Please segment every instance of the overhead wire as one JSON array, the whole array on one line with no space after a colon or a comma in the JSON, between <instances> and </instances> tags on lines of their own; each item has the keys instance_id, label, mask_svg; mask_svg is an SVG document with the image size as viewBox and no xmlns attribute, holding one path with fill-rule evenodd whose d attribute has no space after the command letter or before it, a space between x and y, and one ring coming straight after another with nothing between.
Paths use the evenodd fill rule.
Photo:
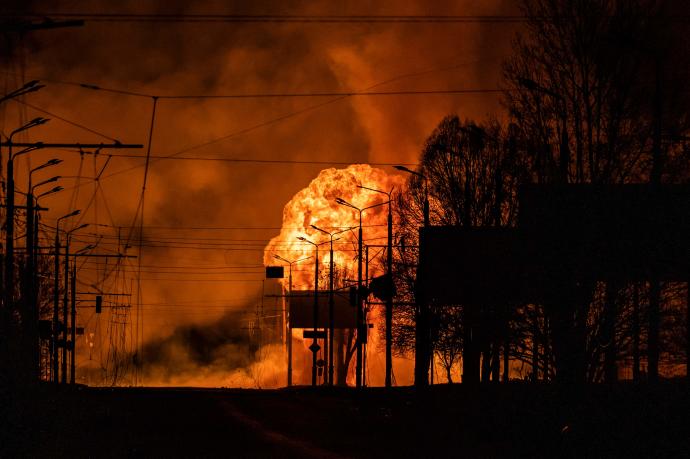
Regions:
<instances>
[{"instance_id":1,"label":"overhead wire","mask_svg":"<svg viewBox=\"0 0 690 459\"><path fill-rule=\"evenodd\" d=\"M77 18L92 22L109 23L288 23L311 24L442 24L482 24L486 23L505 24L523 23L529 20L533 21L562 20L568 17L535 17L529 18L524 15L372 15L290 15L278 14L274 15L210 14L178 13L124 13L58 12L25 12L20 14L2 13L0 17L21 17L43 19L47 17L54 19L72 19Z\"/></svg>"}]
</instances>

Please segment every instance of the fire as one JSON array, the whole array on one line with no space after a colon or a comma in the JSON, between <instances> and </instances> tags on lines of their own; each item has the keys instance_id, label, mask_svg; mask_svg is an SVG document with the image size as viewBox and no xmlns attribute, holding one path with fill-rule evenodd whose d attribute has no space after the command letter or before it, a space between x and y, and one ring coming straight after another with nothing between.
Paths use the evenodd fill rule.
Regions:
<instances>
[{"instance_id":1,"label":"fire","mask_svg":"<svg viewBox=\"0 0 690 459\"><path fill-rule=\"evenodd\" d=\"M271 240L266 248L264 259L265 265L274 265L279 262L273 256L277 255L290 262L310 257L297 265L293 265L293 288L303 290L314 288L314 246L297 238L302 237L319 245L319 272L327 277L330 260L330 237L310 226L316 226L330 233L343 231L334 238L333 257L336 268L334 272L344 273L350 279L356 278L357 270L359 211L337 203L337 197L360 209L381 203L381 205L364 211L362 215L363 243L369 246L379 245L370 251L369 278L381 274L383 247L387 242L387 226L388 206L384 204L388 199L386 195L361 188L357 185L388 192L400 189L404 183L402 177L388 174L382 170L363 164L356 164L343 169L330 168L322 171L308 186L297 193L284 207L281 233ZM381 379L385 369L368 364L371 370L367 377L370 382ZM378 352L378 333L370 333L368 349L372 352ZM378 312L375 308L369 312L368 323L378 322ZM303 341L302 350L303 357L308 355L307 343ZM328 289L328 282L320 281L320 289ZM287 290L287 279L283 279L283 287ZM301 340L300 335L293 335L293 339ZM306 366L301 374L309 374ZM296 374L295 381L300 380ZM363 277L366 272L363 266Z\"/></svg>"},{"instance_id":2,"label":"fire","mask_svg":"<svg viewBox=\"0 0 690 459\"><path fill-rule=\"evenodd\" d=\"M313 257L315 249L312 245L299 240L300 236L318 244L329 241L329 237L310 226L314 225L329 232L334 232L353 227L353 230L344 232L334 238L339 238L334 244L334 263L339 269L356 275L357 263L357 228L359 224L359 213L352 208L336 203L336 198L340 198L359 208L387 201L387 197L382 194L359 188L360 185L388 192L394 188L399 190L405 181L397 175L389 175L384 171L365 164L356 164L343 169L330 168L322 171L308 186L297 193L284 207L282 228L280 234L271 240L266 248L264 261L266 265L277 263L274 258L276 254L290 261ZM386 245L387 227L387 206L383 205L364 211L362 218L364 244L373 245ZM314 264L313 258L293 268L293 288L298 289L309 289L314 287ZM319 270L327 269L330 261L328 242L319 247ZM370 269L370 276L375 272L377 264L371 264Z\"/></svg>"}]
</instances>

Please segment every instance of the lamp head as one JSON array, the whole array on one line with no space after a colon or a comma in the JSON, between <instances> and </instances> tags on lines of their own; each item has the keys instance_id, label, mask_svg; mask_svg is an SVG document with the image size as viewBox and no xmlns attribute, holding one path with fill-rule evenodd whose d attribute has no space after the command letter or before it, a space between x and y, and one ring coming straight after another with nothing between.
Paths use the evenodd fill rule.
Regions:
<instances>
[{"instance_id":1,"label":"lamp head","mask_svg":"<svg viewBox=\"0 0 690 459\"><path fill-rule=\"evenodd\" d=\"M25 90L24 91L22 94L24 94L37 91L45 87L45 85L39 84Z\"/></svg>"},{"instance_id":2,"label":"lamp head","mask_svg":"<svg viewBox=\"0 0 690 459\"><path fill-rule=\"evenodd\" d=\"M48 119L41 117L37 117L30 121L26 126L33 126L45 124L48 120Z\"/></svg>"},{"instance_id":3,"label":"lamp head","mask_svg":"<svg viewBox=\"0 0 690 459\"><path fill-rule=\"evenodd\" d=\"M33 87L39 83L39 80L31 80L23 85L21 89L28 89L32 87Z\"/></svg>"}]
</instances>

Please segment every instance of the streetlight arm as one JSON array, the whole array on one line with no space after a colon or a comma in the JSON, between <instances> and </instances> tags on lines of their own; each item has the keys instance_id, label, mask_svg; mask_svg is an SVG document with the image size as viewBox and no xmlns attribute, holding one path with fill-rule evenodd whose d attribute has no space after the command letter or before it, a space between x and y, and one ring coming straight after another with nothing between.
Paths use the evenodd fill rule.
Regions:
<instances>
[{"instance_id":1,"label":"streetlight arm","mask_svg":"<svg viewBox=\"0 0 690 459\"><path fill-rule=\"evenodd\" d=\"M40 117L35 118L26 124L16 129L12 132L8 138L10 144L12 141L12 137L18 133L31 128L32 127L44 124L50 120L48 119Z\"/></svg>"},{"instance_id":2,"label":"streetlight arm","mask_svg":"<svg viewBox=\"0 0 690 459\"><path fill-rule=\"evenodd\" d=\"M361 210L357 207L341 198L335 198L336 203L352 208L359 211Z\"/></svg>"},{"instance_id":3,"label":"streetlight arm","mask_svg":"<svg viewBox=\"0 0 690 459\"><path fill-rule=\"evenodd\" d=\"M394 168L401 171L414 175L418 176L424 179L426 178L424 174L410 169L404 166L400 165L395 165Z\"/></svg>"},{"instance_id":4,"label":"streetlight arm","mask_svg":"<svg viewBox=\"0 0 690 459\"><path fill-rule=\"evenodd\" d=\"M30 147L28 147L20 151L9 156L9 161L12 161L17 157L35 150L39 149L39 143L35 145Z\"/></svg>"},{"instance_id":5,"label":"streetlight arm","mask_svg":"<svg viewBox=\"0 0 690 459\"><path fill-rule=\"evenodd\" d=\"M64 188L60 186L57 186L52 189L41 194L35 197L36 202L39 198L40 198L50 194L56 193L63 190Z\"/></svg>"},{"instance_id":6,"label":"streetlight arm","mask_svg":"<svg viewBox=\"0 0 690 459\"><path fill-rule=\"evenodd\" d=\"M34 190L34 189L38 187L46 184L55 182L61 178L60 176L55 176L53 177L48 179L38 183L39 184L32 185L30 192L32 195Z\"/></svg>"},{"instance_id":7,"label":"streetlight arm","mask_svg":"<svg viewBox=\"0 0 690 459\"><path fill-rule=\"evenodd\" d=\"M370 209L384 205L388 204L392 201L388 200L390 201L387 201L375 204L361 209L362 212L366 210Z\"/></svg>"}]
</instances>

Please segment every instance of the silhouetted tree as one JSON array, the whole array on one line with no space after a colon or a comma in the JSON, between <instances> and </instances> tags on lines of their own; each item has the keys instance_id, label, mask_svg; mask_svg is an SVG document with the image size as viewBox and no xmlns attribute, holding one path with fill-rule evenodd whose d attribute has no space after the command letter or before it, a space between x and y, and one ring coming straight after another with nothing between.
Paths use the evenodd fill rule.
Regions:
<instances>
[{"instance_id":1,"label":"silhouetted tree","mask_svg":"<svg viewBox=\"0 0 690 459\"><path fill-rule=\"evenodd\" d=\"M610 183L653 182L687 180L688 160L684 148L675 140L688 131L690 106L685 80L689 59L684 22L672 19L684 8L681 1L523 0L523 11L529 19L525 31L514 42L514 52L503 68L507 92L505 103L519 135L529 167L531 181L538 183ZM566 381L583 380L593 373L587 369L598 362L594 343L606 343L605 374L615 380L617 354L616 331L621 325L620 285L599 286L592 282L575 283L562 278L553 288L563 293L557 301L543 305L551 327L558 378ZM659 303L662 287L652 278L649 291L648 323L650 371L655 375L658 352Z\"/></svg>"},{"instance_id":2,"label":"silhouetted tree","mask_svg":"<svg viewBox=\"0 0 690 459\"><path fill-rule=\"evenodd\" d=\"M425 177L411 176L406 190L398 195L396 208L399 220L398 239L404 241L407 248L396 255L396 280L400 295L414 304L415 269L418 255L417 243L419 227L423 225L423 206L425 194L429 193L431 225L472 226L511 226L515 221L517 185L522 178L521 167L511 135L495 119L481 125L469 121L463 122L456 116L447 116L438 126L426 142L417 171ZM463 328L469 310L462 305L436 305L431 322L432 349L439 355L449 371L463 346L464 337L469 331ZM414 348L415 305L396 310L394 336L397 349L405 352ZM486 366L498 357L501 344L495 336L481 336L478 346ZM493 321L497 321L497 311L490 312L486 308L479 313ZM494 324L483 329L497 329ZM505 314L501 314L503 323L507 320Z\"/></svg>"}]
</instances>

